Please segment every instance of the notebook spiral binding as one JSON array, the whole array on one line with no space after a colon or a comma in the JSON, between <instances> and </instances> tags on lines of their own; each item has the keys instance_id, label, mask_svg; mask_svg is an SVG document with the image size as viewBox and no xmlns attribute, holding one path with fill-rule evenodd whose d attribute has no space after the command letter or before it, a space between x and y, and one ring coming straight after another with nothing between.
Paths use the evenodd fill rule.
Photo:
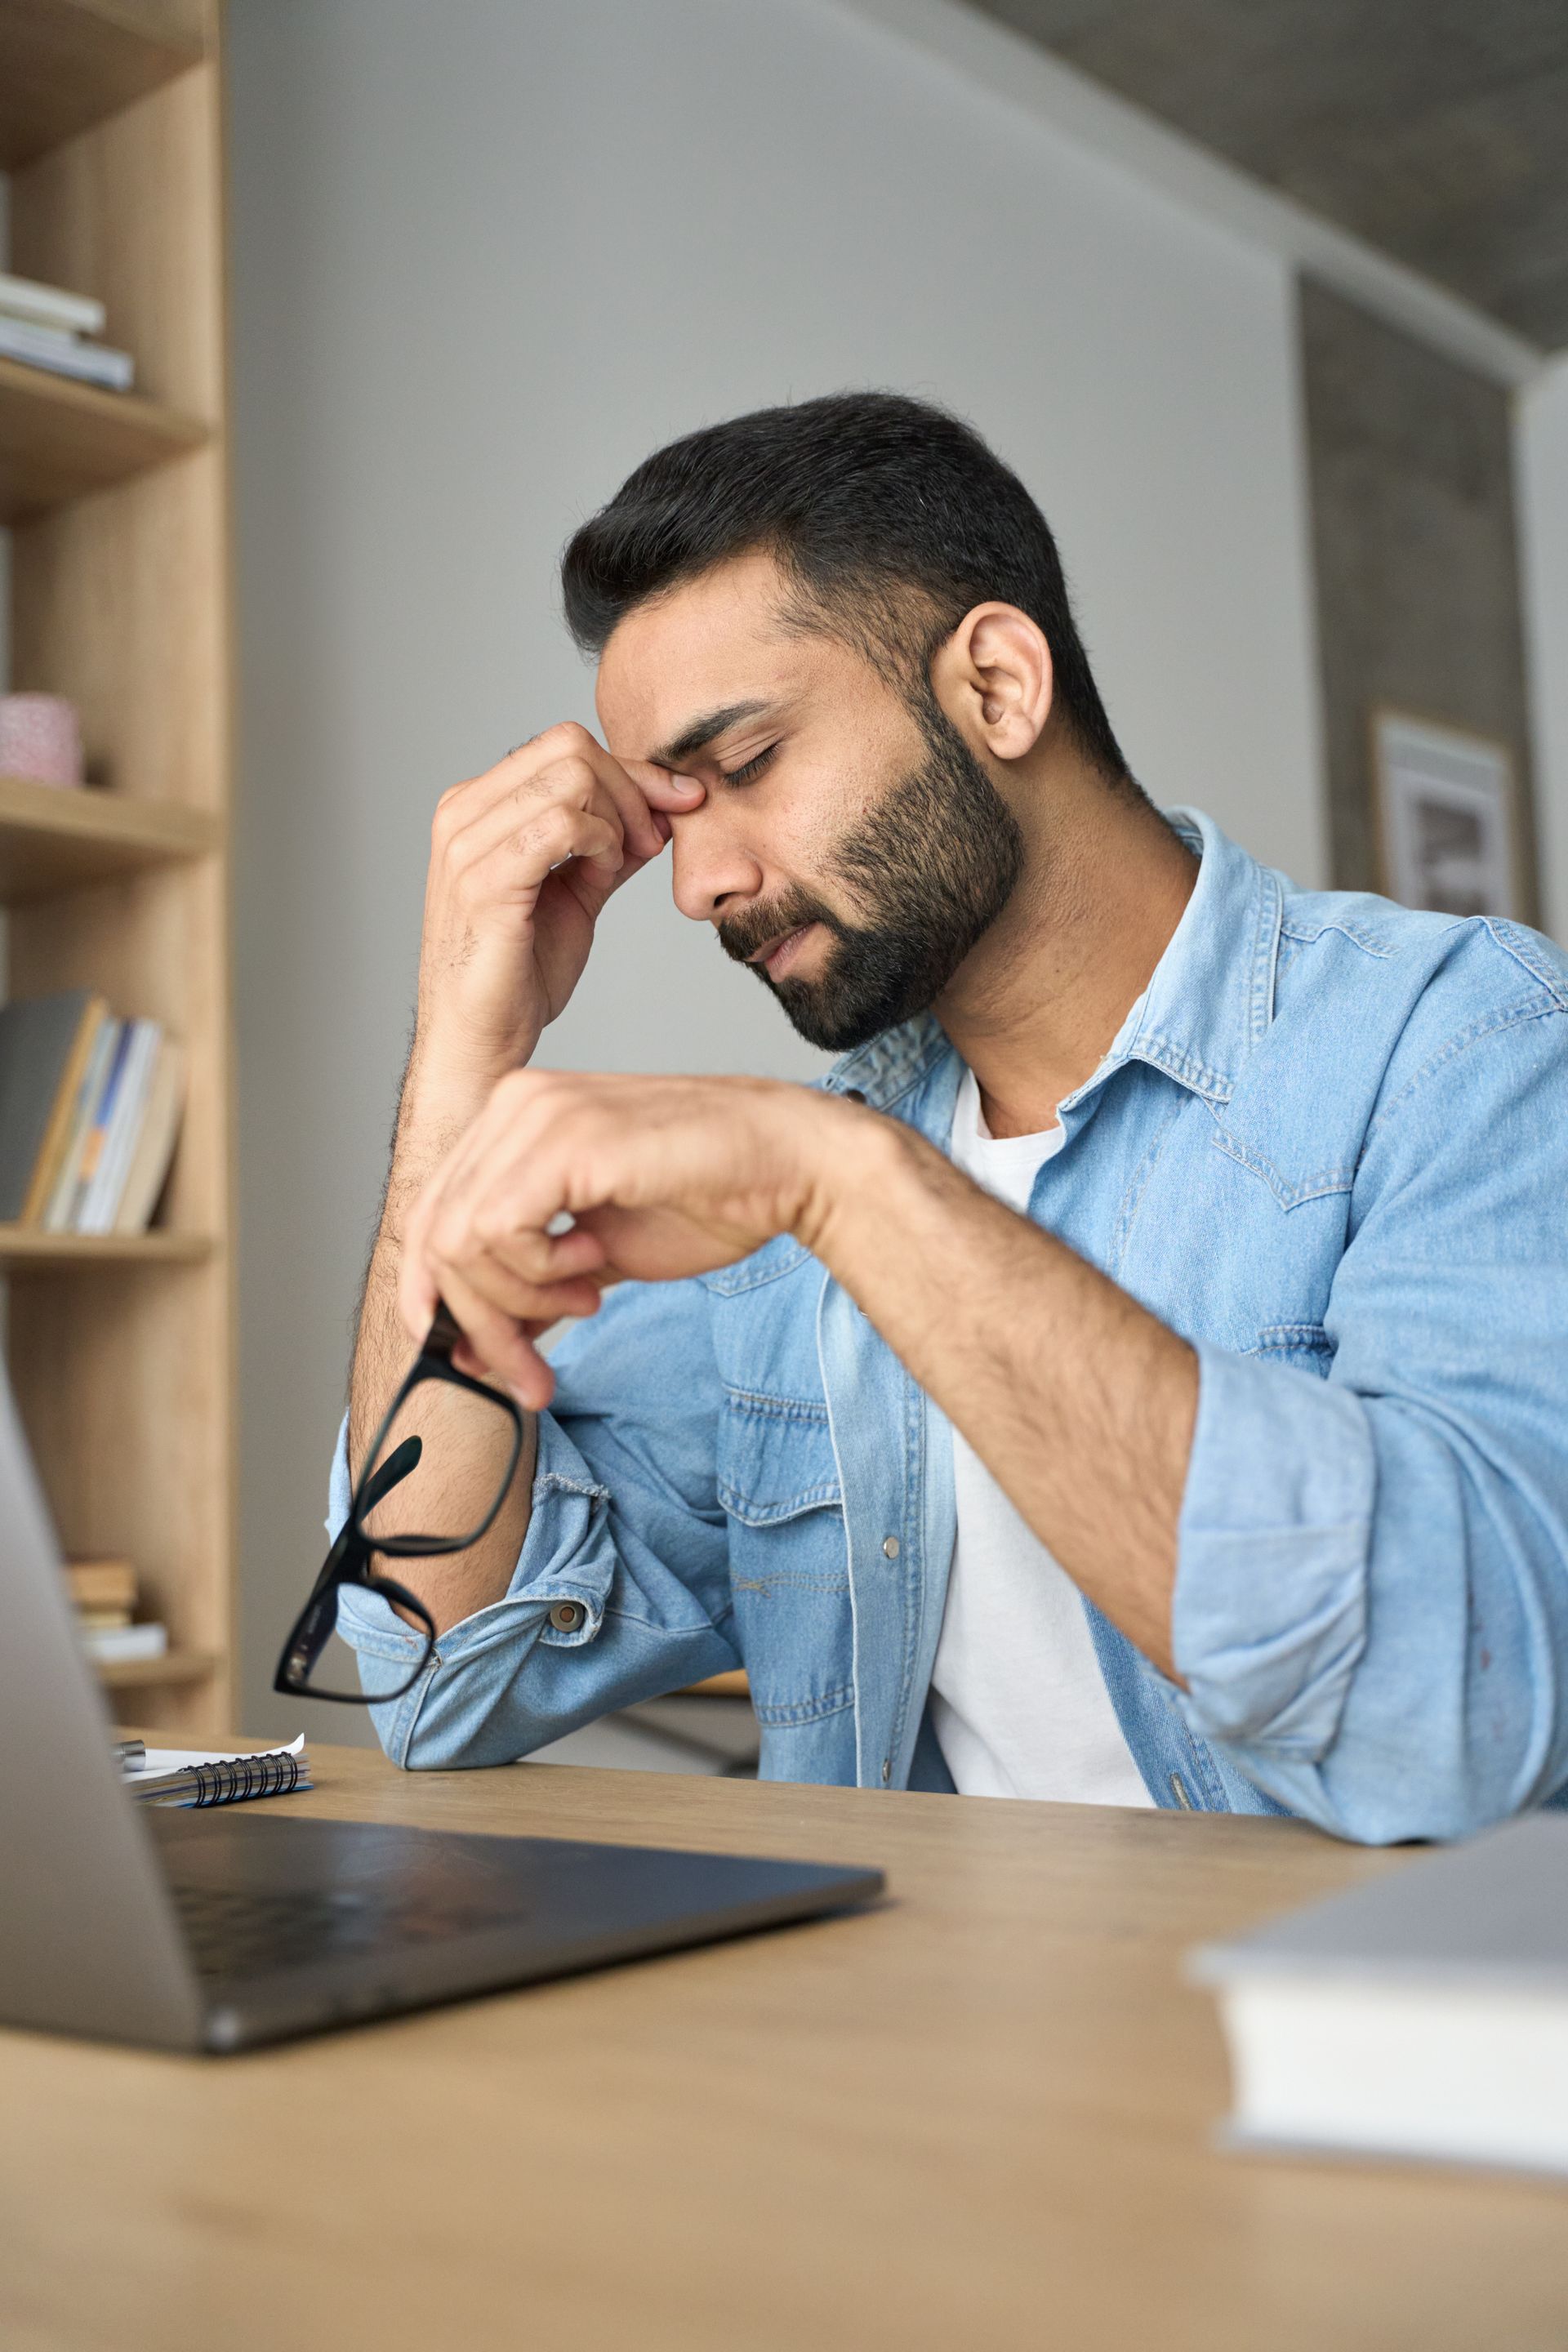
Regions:
<instances>
[{"instance_id":1,"label":"notebook spiral binding","mask_svg":"<svg viewBox=\"0 0 1568 2352\"><path fill-rule=\"evenodd\" d=\"M216 1764L192 1766L134 1792L145 1802L184 1807L209 1807L285 1794L311 1786L308 1766L302 1757L289 1752L274 1752Z\"/></svg>"}]
</instances>

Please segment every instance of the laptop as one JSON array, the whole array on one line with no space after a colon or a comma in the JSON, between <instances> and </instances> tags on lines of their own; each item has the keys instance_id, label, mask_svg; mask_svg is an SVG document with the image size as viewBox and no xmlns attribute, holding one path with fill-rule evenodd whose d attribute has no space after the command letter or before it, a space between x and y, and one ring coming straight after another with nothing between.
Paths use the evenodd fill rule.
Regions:
<instances>
[{"instance_id":1,"label":"laptop","mask_svg":"<svg viewBox=\"0 0 1568 2352\"><path fill-rule=\"evenodd\" d=\"M521 1836L480 1835L297 1818L287 1797L205 1811L138 1807L124 1790L103 1700L78 1642L57 1542L3 1370L0 1374L0 1840L5 1894L0 1907L0 2022L176 2050L217 2053L771 1927L868 1902L884 1886L879 1871Z\"/></svg>"}]
</instances>

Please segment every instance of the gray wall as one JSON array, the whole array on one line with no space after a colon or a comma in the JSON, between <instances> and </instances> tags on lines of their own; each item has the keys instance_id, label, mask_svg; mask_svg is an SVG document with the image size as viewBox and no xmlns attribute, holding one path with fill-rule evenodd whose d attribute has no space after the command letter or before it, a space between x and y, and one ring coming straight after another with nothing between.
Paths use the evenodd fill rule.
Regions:
<instances>
[{"instance_id":1,"label":"gray wall","mask_svg":"<svg viewBox=\"0 0 1568 2352\"><path fill-rule=\"evenodd\" d=\"M1386 704L1507 743L1519 790L1522 867L1533 878L1531 766L1515 493L1512 408L1509 393L1310 279L1301 288L1302 349L1333 880L1344 888L1383 888L1373 836L1369 730L1373 709Z\"/></svg>"},{"instance_id":2,"label":"gray wall","mask_svg":"<svg viewBox=\"0 0 1568 2352\"><path fill-rule=\"evenodd\" d=\"M973 415L1023 472L1058 530L1109 703L1130 754L1156 795L1197 802L1269 859L1321 878L1314 700L1290 291L1282 265L824 0L230 0L229 47L242 740L238 891L244 1659L247 1728L293 1727L265 1685L286 1613L319 1559L325 1471L410 1012L429 814L439 790L559 716L591 717L591 683L558 624L552 561L569 530L660 438L753 404L866 382L931 392ZM559 1064L803 1071L814 1066L759 989L672 911L657 871L616 903L584 988L546 1044Z\"/></svg>"}]
</instances>

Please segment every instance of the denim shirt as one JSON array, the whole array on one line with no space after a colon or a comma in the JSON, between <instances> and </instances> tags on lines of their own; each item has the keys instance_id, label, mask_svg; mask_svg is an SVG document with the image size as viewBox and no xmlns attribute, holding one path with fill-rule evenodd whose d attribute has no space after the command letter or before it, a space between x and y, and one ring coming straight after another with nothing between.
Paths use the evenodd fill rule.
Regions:
<instances>
[{"instance_id":1,"label":"denim shirt","mask_svg":"<svg viewBox=\"0 0 1568 2352\"><path fill-rule=\"evenodd\" d=\"M1412 912L1371 896L1300 891L1192 812L1174 816L1202 857L1194 891L1119 1050L1059 1110L1067 1142L1037 1172L1028 1212L1194 1344L1200 1399L1178 1532L1173 1645L1183 1690L1085 1601L1101 1673L1150 1794L1160 1806L1294 1813L1357 1841L1455 1836L1559 1796L1568 1769L1568 961L1541 936L1509 922ZM531 1522L506 1595L448 1631L412 1691L374 1711L386 1753L410 1767L508 1761L609 1711L743 1664L761 1729L763 1776L875 1788L951 1787L926 1712L955 1527L951 1428L843 1288L787 1235L721 1272L667 1286L622 1285L559 1348L555 1402L541 1419ZM946 1149L962 1064L929 1016L873 1040L827 1076ZM405 1673L413 1637L374 1595L349 1590L339 1612L368 1691ZM329 1528L346 1515L349 1486L340 1436ZM910 1282L946 1282L942 1265L910 1265ZM550 1621L562 1601L582 1604L572 1631Z\"/></svg>"}]
</instances>

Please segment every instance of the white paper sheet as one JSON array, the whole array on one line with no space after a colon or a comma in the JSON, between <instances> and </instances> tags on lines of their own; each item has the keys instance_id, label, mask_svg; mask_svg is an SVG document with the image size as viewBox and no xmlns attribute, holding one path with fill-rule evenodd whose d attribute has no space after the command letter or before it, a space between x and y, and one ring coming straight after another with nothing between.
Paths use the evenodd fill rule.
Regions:
<instances>
[{"instance_id":1,"label":"white paper sheet","mask_svg":"<svg viewBox=\"0 0 1568 2352\"><path fill-rule=\"evenodd\" d=\"M189 1768L245 1759L247 1751L179 1750L149 1748L142 1763L127 1766L127 1776L142 1780L165 1777ZM260 1751L247 1751L253 1758L257 1753L299 1755L304 1748L304 1737L303 1733L287 1747Z\"/></svg>"}]
</instances>

